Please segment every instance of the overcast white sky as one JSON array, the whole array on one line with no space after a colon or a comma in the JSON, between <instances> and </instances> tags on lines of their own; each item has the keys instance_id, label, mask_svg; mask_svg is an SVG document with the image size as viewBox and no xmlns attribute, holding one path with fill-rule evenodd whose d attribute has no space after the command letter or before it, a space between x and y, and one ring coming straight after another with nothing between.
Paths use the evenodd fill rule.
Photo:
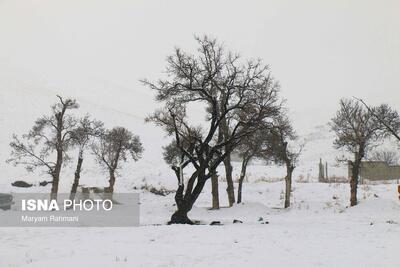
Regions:
<instances>
[{"instance_id":1,"label":"overcast white sky","mask_svg":"<svg viewBox=\"0 0 400 267\"><path fill-rule=\"evenodd\" d=\"M64 86L75 87L78 93L81 79L101 81L109 85L101 90L114 90L112 84L134 91L138 99L151 97L151 93L137 81L142 77L156 78L164 68L166 57L175 45L192 50L194 45L193 34L210 34L224 42L227 48L237 51L247 57L259 57L269 64L274 76L281 82L283 94L288 100L289 109L297 116L307 116L307 120L317 123L327 122L334 112L341 97L359 96L374 104L386 102L400 110L400 0L367 1L363 0L303 1L266 0L262 1L211 1L152 1L48 0L44 1L0 0L0 72L20 73L19 79L23 80L26 73L45 84L50 84L62 90Z\"/></svg>"}]
</instances>

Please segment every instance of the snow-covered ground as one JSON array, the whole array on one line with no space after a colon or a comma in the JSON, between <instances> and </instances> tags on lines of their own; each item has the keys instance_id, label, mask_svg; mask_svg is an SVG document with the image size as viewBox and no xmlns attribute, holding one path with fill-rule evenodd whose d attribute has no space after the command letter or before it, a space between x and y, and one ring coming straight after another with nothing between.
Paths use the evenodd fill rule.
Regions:
<instances>
[{"instance_id":1,"label":"snow-covered ground","mask_svg":"<svg viewBox=\"0 0 400 267\"><path fill-rule=\"evenodd\" d=\"M208 189L201 195L199 201L189 216L206 224L216 220L222 221L223 226L200 225L196 226L174 225L170 226L164 225L174 210L172 194L164 197L145 192L141 193L141 227L131 228L0 228L0 267L28 267L113 266L398 266L398 252L400 248L400 206L395 185L361 185L359 192L360 204L352 208L347 208L349 189L347 184L294 183L293 206L286 210L282 209L281 195L284 186L283 182L257 182L244 184L244 203L230 208L222 208L218 211L207 209L210 205L210 194ZM232 224L233 219L242 220L243 224ZM225 194L221 194L221 201L226 199Z\"/></svg>"},{"instance_id":2,"label":"snow-covered ground","mask_svg":"<svg viewBox=\"0 0 400 267\"><path fill-rule=\"evenodd\" d=\"M141 191L141 226L136 228L0 228L0 267L35 266L40 267L55 266L269 266L398 266L397 252L400 248L400 205L394 185L376 185L360 186L360 206L347 208L349 191L348 184L316 184L319 158L328 161L330 175L346 177L346 166L336 166L335 158L342 154L332 147L333 135L326 124L298 128L301 139L307 142L294 175L295 181L301 179L311 183L294 183L293 208L282 210L282 194L284 186L282 182L265 182L280 179L284 176L284 168L277 166L265 166L258 161L249 167L247 181L244 185L244 204L215 211L208 210L211 198L209 184L190 214L191 218L207 224L215 220L223 222L225 226L165 226L175 208L173 194L163 197ZM49 192L49 187L35 187L28 189L11 188L11 181L20 180L37 183L49 178L38 172L29 175L21 166L16 168L5 163L10 153L9 143L13 133L20 135L27 132L37 117L47 113L57 94L76 97L81 106L76 115L82 115L88 112L105 123L107 127L124 126L141 136L146 151L140 161L125 164L117 179L116 188L117 192L133 192L145 185L172 190L176 188L176 178L162 159L160 148L168 142L160 129L143 122L144 117L155 108L152 93L142 88L134 90L88 77L74 80L77 90L73 86L55 87L65 81L54 78L52 85L37 79L32 73L0 64L0 105L1 109L0 126L0 192ZM101 186L107 184L107 176L95 162L88 151L82 175L82 183L89 186ZM63 170L60 186L60 192L69 192L73 177L73 162ZM225 187L221 182L220 192L222 205L227 206ZM293 113L292 119L299 125L306 119ZM240 164L234 163L234 177L238 176ZM232 224L233 219L241 220L244 224ZM75 161L76 151L71 151L71 155Z\"/></svg>"},{"instance_id":3,"label":"snow-covered ground","mask_svg":"<svg viewBox=\"0 0 400 267\"><path fill-rule=\"evenodd\" d=\"M41 172L27 173L22 166L14 167L5 163L10 154L11 134L25 135L39 116L49 113L57 95L76 98L81 107L73 115L82 116L87 113L104 122L106 127L123 126L140 136L145 149L142 160L126 163L118 173L115 188L117 192L139 192L141 197L141 226L133 228L0 228L0 267L145 266L353 266L399 266L400 234L400 201L394 184L361 185L359 189L359 206L348 208L349 184L317 184L319 159L328 162L330 176L347 177L347 167L335 162L343 154L332 147L334 136L327 126L335 111L340 97L362 96L372 104L387 103L399 110L398 77L398 40L393 37L398 28L397 4L349 1L316 4L312 1L261 1L205 1L199 2L171 1L44 0L40 1L0 0L0 193L35 192L49 192L49 187L13 188L10 183L21 179L35 184L50 178ZM163 75L166 57L176 45L193 51L193 34L211 34L245 57L262 57L271 67L272 73L282 84L282 96L287 98L291 119L305 146L294 173L294 184L291 208L283 210L284 168L255 162L249 167L243 193L243 204L228 208L222 169L220 186L221 210L209 210L211 199L209 183L188 216L192 219L201 221L202 226L165 225L175 208L173 194L162 197L137 188L147 186L176 190L176 177L162 159L162 147L168 143L161 129L144 122L144 118L155 109L154 94L138 81L144 78L155 80ZM87 186L106 186L107 175L87 151L80 183ZM62 170L59 192L70 192L77 151L69 151L73 161ZM234 178L238 177L240 163L234 163ZM223 226L209 226L211 221L221 221ZM232 224L234 219L244 221L240 224Z\"/></svg>"}]
</instances>

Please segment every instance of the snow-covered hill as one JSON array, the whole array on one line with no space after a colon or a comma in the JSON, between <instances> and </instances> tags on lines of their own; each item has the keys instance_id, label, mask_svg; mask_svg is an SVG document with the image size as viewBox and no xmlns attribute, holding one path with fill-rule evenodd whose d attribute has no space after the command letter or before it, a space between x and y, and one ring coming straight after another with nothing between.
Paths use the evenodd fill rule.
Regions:
<instances>
[{"instance_id":1,"label":"snow-covered hill","mask_svg":"<svg viewBox=\"0 0 400 267\"><path fill-rule=\"evenodd\" d=\"M56 101L56 94L71 97L75 97L80 105L80 109L74 112L78 117L88 113L94 117L105 122L106 127L123 126L128 128L140 136L145 148L144 157L137 162L128 162L124 167L117 182L117 187L121 190L130 190L135 185L140 185L145 182L175 188L175 179L172 172L162 160L161 148L168 143L164 133L158 128L153 125L144 123L144 118L152 111L155 104L153 100L152 92L138 84L139 89L124 88L114 84L92 80L81 80L79 90L68 88L57 88L43 83L25 73L15 73L11 72L0 72L0 97L1 101L0 164L2 171L2 190L11 190L7 185L16 180L39 181L47 179L39 170L34 174L27 173L22 166L17 167L4 163L10 153L9 143L13 133L20 135L27 133L33 124L34 120L43 114L49 114L51 105ZM295 172L295 177L302 176L315 181L318 174L318 163L320 158L329 163L330 175L346 176L345 166L335 167L335 158L339 153L332 148L333 135L327 125L306 129L300 129L300 140L305 142L305 146L297 168ZM106 177L99 166L93 161L93 157L87 151L87 160L84 164L84 172L82 176L82 183L93 186L99 186L106 183ZM262 178L276 178L284 176L284 167L266 166L257 162L249 168L248 176L251 181ZM64 170L61 180L61 190L68 190L73 178L72 172L75 165L76 151L71 151L72 161ZM235 175L238 175L240 164L235 163Z\"/></svg>"}]
</instances>

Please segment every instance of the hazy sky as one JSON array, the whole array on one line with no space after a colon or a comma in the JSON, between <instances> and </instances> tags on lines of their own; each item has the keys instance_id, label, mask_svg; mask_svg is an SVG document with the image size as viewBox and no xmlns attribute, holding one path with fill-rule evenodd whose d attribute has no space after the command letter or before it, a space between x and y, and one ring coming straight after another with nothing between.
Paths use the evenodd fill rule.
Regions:
<instances>
[{"instance_id":1,"label":"hazy sky","mask_svg":"<svg viewBox=\"0 0 400 267\"><path fill-rule=\"evenodd\" d=\"M288 99L288 104L295 117L303 116L316 123L326 122L333 114L341 97L359 96L374 104L387 102L400 110L400 0L367 1L363 0L308 1L231 1L140 1L58 0L36 1L0 0L0 72L19 74L18 79L23 80L26 74L49 86L57 87L62 93L63 87L75 87L78 96L83 89L79 87L83 76L88 85L93 81L107 83L101 90L115 90L115 86L134 92L138 98L151 98L151 93L137 81L142 77L156 78L164 69L166 57L174 46L190 49L194 48L193 34L210 34L224 42L227 48L239 52L246 57L260 57L271 66L272 73L281 82L283 95Z\"/></svg>"}]
</instances>

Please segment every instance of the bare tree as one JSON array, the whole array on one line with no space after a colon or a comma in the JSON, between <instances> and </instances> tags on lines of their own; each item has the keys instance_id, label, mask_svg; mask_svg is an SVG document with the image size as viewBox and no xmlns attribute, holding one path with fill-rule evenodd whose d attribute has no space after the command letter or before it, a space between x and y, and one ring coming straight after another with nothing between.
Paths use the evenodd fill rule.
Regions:
<instances>
[{"instance_id":1,"label":"bare tree","mask_svg":"<svg viewBox=\"0 0 400 267\"><path fill-rule=\"evenodd\" d=\"M246 176L247 168L248 165L251 160L259 158L265 159L267 154L266 152L270 149L269 142L271 138L271 127L265 126L261 127L256 131L243 140L237 147L235 151L237 152L240 157L242 162L241 165L241 169L238 186L237 197L237 202L238 204L242 202L242 189L244 180Z\"/></svg>"},{"instance_id":2,"label":"bare tree","mask_svg":"<svg viewBox=\"0 0 400 267\"><path fill-rule=\"evenodd\" d=\"M381 161L385 162L389 165L396 165L399 163L399 159L400 159L399 155L396 151L388 150L376 150L378 151L374 151L370 157L369 155L369 159L372 160L377 161Z\"/></svg>"},{"instance_id":3,"label":"bare tree","mask_svg":"<svg viewBox=\"0 0 400 267\"><path fill-rule=\"evenodd\" d=\"M269 147L265 151L264 156L266 160L271 160L278 164L283 164L286 166L285 187L285 197L284 208L288 208L290 205L290 199L292 188L292 178L293 172L296 167L300 155L304 146L304 143L298 145L298 147L296 150L293 146L294 141L298 138L288 117L283 113L276 120L273 127L267 143ZM291 147L289 142L293 145Z\"/></svg>"},{"instance_id":4,"label":"bare tree","mask_svg":"<svg viewBox=\"0 0 400 267\"><path fill-rule=\"evenodd\" d=\"M146 119L162 127L169 135L174 137L177 145L185 157L180 164L181 168L190 164L194 170L188 180L186 188L178 172L174 170L178 178L178 189L175 196L177 210L171 217L170 223L192 223L187 215L200 194L207 180L214 175L218 166L237 145L257 128L259 122L279 111L278 96L278 85L269 74L268 69L260 60L250 60L241 64L239 56L231 53L226 53L221 45L214 39L204 37L196 39L199 45L197 57L183 52L179 48L175 49L175 53L167 59L167 70L168 78L157 83L152 83L145 80L144 83L157 92L156 99L164 104L164 108L158 110ZM187 106L194 103L203 104L206 112L206 119L201 126L194 126L189 124L186 111ZM225 119L230 119L231 129L228 137L218 143L218 131ZM220 95L225 95L224 99Z\"/></svg>"},{"instance_id":5,"label":"bare tree","mask_svg":"<svg viewBox=\"0 0 400 267\"><path fill-rule=\"evenodd\" d=\"M21 141L15 134L10 145L12 149L11 157L7 161L16 165L25 165L28 171L32 171L39 167L43 167L52 178L51 198L56 199L57 197L60 174L63 165L68 158L67 153L73 143L71 135L76 124L76 120L72 116L66 113L70 110L78 108L78 105L74 99L64 99L58 95L59 102L52 106L52 114L43 116L36 120L33 127L27 135L22 135L25 141ZM54 160L49 159L54 156Z\"/></svg>"},{"instance_id":6,"label":"bare tree","mask_svg":"<svg viewBox=\"0 0 400 267\"><path fill-rule=\"evenodd\" d=\"M229 151L233 150L229 147L229 143L228 142L224 148L225 151L227 151L226 156L223 162L224 163L227 186L226 190L228 197L229 206L232 206L235 202L235 197L234 188L233 177L232 172L233 174L233 169L231 161L231 152ZM220 130L222 134L223 140L227 141L228 137L229 139L231 129L230 128L230 120L225 118L221 122L219 129ZM221 94L221 101L225 101L226 96L223 94Z\"/></svg>"},{"instance_id":7,"label":"bare tree","mask_svg":"<svg viewBox=\"0 0 400 267\"><path fill-rule=\"evenodd\" d=\"M209 169L209 170L211 174L211 185L212 205L212 209L219 209L220 207L219 194L219 177L218 173L216 169L215 170ZM217 138L216 142L219 143L223 142L224 138L221 128L221 126L218 131ZM228 195L228 202L229 200L229 193ZM226 172L226 168L225 167L225 172ZM231 206L231 203L228 204ZM224 166L226 167L227 165ZM232 183L233 185L233 180Z\"/></svg>"},{"instance_id":8,"label":"bare tree","mask_svg":"<svg viewBox=\"0 0 400 267\"><path fill-rule=\"evenodd\" d=\"M100 137L98 141L92 145L92 149L95 156L97 160L101 165L105 166L109 173L109 185L107 192L112 194L114 192L114 188L116 177L116 172L121 166L121 161L126 162L130 157L135 161L141 158L143 150L142 144L138 136L134 134L125 128L121 127L115 127L110 130L108 130L103 134Z\"/></svg>"},{"instance_id":9,"label":"bare tree","mask_svg":"<svg viewBox=\"0 0 400 267\"><path fill-rule=\"evenodd\" d=\"M350 199L350 205L352 206L357 205L357 190L361 161L369 150L374 147L377 143L385 134L380 123L375 118L372 112L362 106L358 101L350 99L342 99L340 102L340 107L336 115L332 120L331 124L331 128L336 134L336 138L333 145L337 148L343 148L354 155L354 160L349 162L352 168L352 173L350 181L351 194Z\"/></svg>"},{"instance_id":10,"label":"bare tree","mask_svg":"<svg viewBox=\"0 0 400 267\"><path fill-rule=\"evenodd\" d=\"M74 180L71 189L70 198L72 201L75 197L79 184L81 171L84 158L84 152L87 148L92 138L101 136L103 131L102 126L103 128L103 123L99 121L90 119L90 115L86 115L86 116L80 119L78 123L76 128L72 131L71 135L73 143L78 149L78 158L76 168L74 175Z\"/></svg>"}]
</instances>

